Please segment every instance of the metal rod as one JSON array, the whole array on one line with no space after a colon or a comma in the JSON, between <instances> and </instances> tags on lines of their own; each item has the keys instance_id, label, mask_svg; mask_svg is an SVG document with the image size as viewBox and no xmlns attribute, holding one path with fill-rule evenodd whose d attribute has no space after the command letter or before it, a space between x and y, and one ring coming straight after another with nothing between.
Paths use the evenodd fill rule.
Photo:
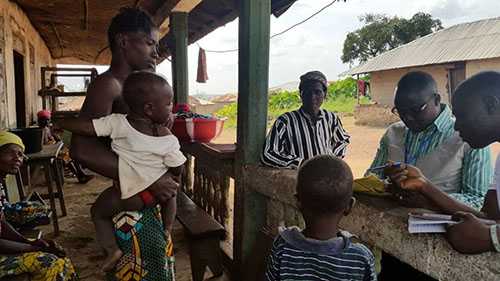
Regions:
<instances>
[{"instance_id":1,"label":"metal rod","mask_svg":"<svg viewBox=\"0 0 500 281\"><path fill-rule=\"evenodd\" d=\"M56 74L50 74L53 76L58 77L62 77L60 76L65 77L92 77L92 74L60 74L54 73Z\"/></svg>"}]
</instances>

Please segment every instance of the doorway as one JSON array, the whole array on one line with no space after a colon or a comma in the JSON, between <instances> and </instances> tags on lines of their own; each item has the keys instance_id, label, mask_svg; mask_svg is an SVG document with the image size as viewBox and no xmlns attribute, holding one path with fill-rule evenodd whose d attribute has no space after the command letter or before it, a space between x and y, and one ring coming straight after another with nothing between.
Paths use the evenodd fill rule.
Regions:
<instances>
[{"instance_id":1,"label":"doorway","mask_svg":"<svg viewBox=\"0 0 500 281\"><path fill-rule=\"evenodd\" d=\"M26 102L25 87L24 56L16 51L13 51L14 63L15 92L16 108L16 123L18 128L22 128L26 127Z\"/></svg>"},{"instance_id":2,"label":"doorway","mask_svg":"<svg viewBox=\"0 0 500 281\"><path fill-rule=\"evenodd\" d=\"M465 63L457 63L454 68L450 69L448 75L449 79L448 83L449 91L449 99L451 105L451 100L454 92L457 87L461 82L465 80L466 76L465 67Z\"/></svg>"}]
</instances>

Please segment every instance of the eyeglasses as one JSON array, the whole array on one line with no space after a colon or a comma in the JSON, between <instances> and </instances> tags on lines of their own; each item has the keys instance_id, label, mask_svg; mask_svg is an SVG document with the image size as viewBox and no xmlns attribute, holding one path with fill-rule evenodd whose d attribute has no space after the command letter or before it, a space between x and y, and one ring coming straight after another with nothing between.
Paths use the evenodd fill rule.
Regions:
<instances>
[{"instance_id":1,"label":"eyeglasses","mask_svg":"<svg viewBox=\"0 0 500 281\"><path fill-rule=\"evenodd\" d=\"M419 115L426 110L430 101L438 95L439 94L434 94L427 99L427 101L420 106L416 108L409 108L411 107L398 109L394 106L391 110L392 113L400 117L409 115L412 116L417 116Z\"/></svg>"}]
</instances>

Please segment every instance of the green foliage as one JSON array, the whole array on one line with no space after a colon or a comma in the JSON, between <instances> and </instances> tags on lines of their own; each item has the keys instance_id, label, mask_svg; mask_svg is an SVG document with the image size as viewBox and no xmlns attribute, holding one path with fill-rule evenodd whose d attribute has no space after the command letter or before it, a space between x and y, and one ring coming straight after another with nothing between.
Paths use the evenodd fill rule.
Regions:
<instances>
[{"instance_id":1,"label":"green foliage","mask_svg":"<svg viewBox=\"0 0 500 281\"><path fill-rule=\"evenodd\" d=\"M331 111L343 113L353 113L355 107L357 103L356 92L356 80L352 78L346 78L346 79L335 81L328 87L327 96L323 104L322 108ZM298 91L288 92L290 91L284 91L271 94L269 95L268 110L268 122L272 124L277 117L286 112L298 109L301 105L300 95ZM231 104L227 105L215 113L218 117L227 117L228 119L225 123L225 127L236 127L237 121L237 106L236 102ZM360 101L362 104L366 104L371 101L367 98L363 97Z\"/></svg>"},{"instance_id":2,"label":"green foliage","mask_svg":"<svg viewBox=\"0 0 500 281\"><path fill-rule=\"evenodd\" d=\"M368 14L360 17L360 21L365 24L363 27L353 32L348 33L344 42L343 51L341 58L344 63L353 63L357 61L363 62L384 52L410 42L418 38L439 30L443 28L440 20L433 18L430 14L419 12L409 19L402 18L376 14Z\"/></svg>"},{"instance_id":3,"label":"green foliage","mask_svg":"<svg viewBox=\"0 0 500 281\"><path fill-rule=\"evenodd\" d=\"M225 128L226 127L236 127L237 123L237 103L232 103L225 106L221 109L216 112L215 115L219 117L224 117L228 118L224 123Z\"/></svg>"}]
</instances>

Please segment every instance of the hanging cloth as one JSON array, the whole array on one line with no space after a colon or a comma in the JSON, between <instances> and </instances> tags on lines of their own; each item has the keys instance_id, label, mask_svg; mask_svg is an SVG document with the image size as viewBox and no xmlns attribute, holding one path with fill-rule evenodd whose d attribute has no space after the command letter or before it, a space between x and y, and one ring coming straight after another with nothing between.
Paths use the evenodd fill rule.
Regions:
<instances>
[{"instance_id":1,"label":"hanging cloth","mask_svg":"<svg viewBox=\"0 0 500 281\"><path fill-rule=\"evenodd\" d=\"M197 79L196 81L200 83L206 83L206 82L208 79L207 71L207 67L206 54L204 49L200 48L199 49L198 62L197 75Z\"/></svg>"},{"instance_id":2,"label":"hanging cloth","mask_svg":"<svg viewBox=\"0 0 500 281\"><path fill-rule=\"evenodd\" d=\"M358 90L358 95L361 96L366 96L366 90L367 86L365 81L363 80L357 80Z\"/></svg>"}]
</instances>

